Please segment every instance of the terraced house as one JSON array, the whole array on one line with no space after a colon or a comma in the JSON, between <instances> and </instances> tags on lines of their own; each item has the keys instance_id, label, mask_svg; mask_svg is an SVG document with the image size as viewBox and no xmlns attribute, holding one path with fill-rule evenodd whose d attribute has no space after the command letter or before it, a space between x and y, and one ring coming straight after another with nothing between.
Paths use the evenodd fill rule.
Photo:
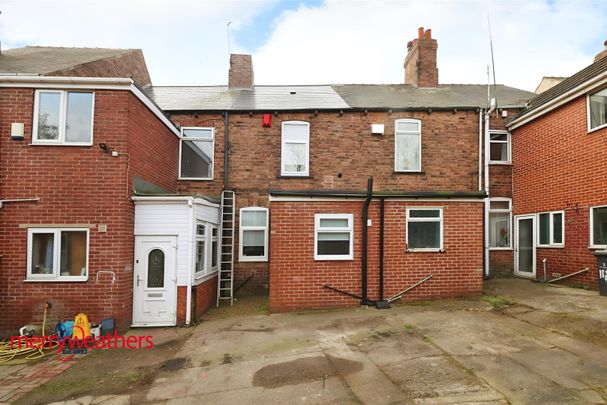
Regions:
<instances>
[{"instance_id":1,"label":"terraced house","mask_svg":"<svg viewBox=\"0 0 607 405\"><path fill-rule=\"evenodd\" d=\"M502 85L490 86L489 103L486 85L440 84L437 63L437 42L429 30L420 29L416 38L408 43L403 68L403 82L391 85L359 85L255 86L251 56L231 55L228 86L168 87L152 85L140 50L123 50L29 47L1 52L0 59L0 248L0 330L10 330L40 318L45 302L52 302L51 317L68 318L81 311L93 319L115 317L122 327L189 324L216 301L231 301L238 290L269 290L271 311L282 311L377 303L423 280L407 297L421 299L481 293L484 275L513 272L516 243L511 216L524 206L511 182L517 175L517 154L524 149L507 130L505 120L526 115L524 108L535 94Z\"/></svg>"}]
</instances>

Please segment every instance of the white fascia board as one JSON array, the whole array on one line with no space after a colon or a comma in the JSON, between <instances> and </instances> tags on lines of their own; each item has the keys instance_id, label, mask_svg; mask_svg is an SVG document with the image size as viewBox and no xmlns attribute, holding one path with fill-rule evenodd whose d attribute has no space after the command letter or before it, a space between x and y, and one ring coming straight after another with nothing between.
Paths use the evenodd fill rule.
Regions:
<instances>
[{"instance_id":1,"label":"white fascia board","mask_svg":"<svg viewBox=\"0 0 607 405\"><path fill-rule=\"evenodd\" d=\"M0 75L0 87L12 87L46 89L61 89L65 90L76 89L101 90L117 90L130 91L153 113L162 121L164 125L168 128L179 138L180 132L176 127L152 101L135 85L133 80L129 78L86 77L65 77L43 76L4 76Z\"/></svg>"},{"instance_id":2,"label":"white fascia board","mask_svg":"<svg viewBox=\"0 0 607 405\"><path fill-rule=\"evenodd\" d=\"M169 203L194 203L194 204L207 206L215 208L219 208L221 206L219 204L213 203L205 199L191 196L132 196L131 199L136 203L156 203L160 202Z\"/></svg>"},{"instance_id":3,"label":"white fascia board","mask_svg":"<svg viewBox=\"0 0 607 405\"><path fill-rule=\"evenodd\" d=\"M355 201L364 201L366 197L335 197L313 196L281 196L269 195L269 201L274 202L332 202ZM485 199L479 198L475 199L471 198L428 198L384 197L386 201L395 202L436 202L479 203L483 203ZM372 197L372 201L380 201L381 197Z\"/></svg>"},{"instance_id":4,"label":"white fascia board","mask_svg":"<svg viewBox=\"0 0 607 405\"><path fill-rule=\"evenodd\" d=\"M599 87L607 82L607 70L561 95L541 106L529 114L514 120L506 125L509 131L511 131L553 110L582 95L584 95L590 90L595 87Z\"/></svg>"}]
</instances>

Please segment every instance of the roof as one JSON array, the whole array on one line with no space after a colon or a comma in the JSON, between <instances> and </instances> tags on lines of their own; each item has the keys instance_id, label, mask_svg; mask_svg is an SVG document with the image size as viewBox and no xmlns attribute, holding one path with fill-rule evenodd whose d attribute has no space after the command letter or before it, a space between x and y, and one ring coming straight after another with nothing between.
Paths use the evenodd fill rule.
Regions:
<instances>
[{"instance_id":1,"label":"roof","mask_svg":"<svg viewBox=\"0 0 607 405\"><path fill-rule=\"evenodd\" d=\"M0 74L15 74L42 75L67 69L95 61L127 54L137 50L131 49L85 48L47 47L33 46L27 46L27 47L3 50L0 55Z\"/></svg>"},{"instance_id":2,"label":"roof","mask_svg":"<svg viewBox=\"0 0 607 405\"><path fill-rule=\"evenodd\" d=\"M509 123L517 121L523 117L529 115L530 113L540 109L561 96L563 96L590 80L607 71L607 57L592 64L547 90L533 98L529 102L526 109L521 112L510 119Z\"/></svg>"},{"instance_id":3,"label":"roof","mask_svg":"<svg viewBox=\"0 0 607 405\"><path fill-rule=\"evenodd\" d=\"M147 94L165 111L212 111L293 110L385 109L468 108L485 108L487 104L487 85L440 85L435 88L419 88L409 85L401 84L383 85L339 84L333 85L288 86L256 86L251 89L230 89L226 86L202 86L198 87L180 86L154 86L146 89ZM491 97L497 97L499 107L521 107L536 94L502 85L491 86Z\"/></svg>"}]
</instances>

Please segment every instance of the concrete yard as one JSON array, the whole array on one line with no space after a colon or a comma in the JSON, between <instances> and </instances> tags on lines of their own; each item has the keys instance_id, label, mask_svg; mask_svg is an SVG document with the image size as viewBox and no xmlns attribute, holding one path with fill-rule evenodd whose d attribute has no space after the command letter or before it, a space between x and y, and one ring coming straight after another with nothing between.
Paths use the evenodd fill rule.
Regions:
<instances>
[{"instance_id":1,"label":"concrete yard","mask_svg":"<svg viewBox=\"0 0 607 405\"><path fill-rule=\"evenodd\" d=\"M204 322L197 326L169 361L164 363L145 387L115 396L99 398L103 403L232 404L345 404L354 403L377 404L454 404L604 403L607 399L607 341L604 334L607 329L607 297L600 297L597 292L535 284L522 280L496 280L486 283L486 295L499 296L499 305L490 299L460 299L401 305L388 310L353 309L319 312L229 317ZM95 395L80 396L80 403L94 403Z\"/></svg>"}]
</instances>

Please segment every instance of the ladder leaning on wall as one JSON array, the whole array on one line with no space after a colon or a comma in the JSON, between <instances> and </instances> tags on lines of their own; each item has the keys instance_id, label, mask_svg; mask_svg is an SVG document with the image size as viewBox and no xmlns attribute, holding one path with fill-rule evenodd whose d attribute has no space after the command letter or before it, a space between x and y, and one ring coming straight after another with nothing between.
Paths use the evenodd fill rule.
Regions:
<instances>
[{"instance_id":1,"label":"ladder leaning on wall","mask_svg":"<svg viewBox=\"0 0 607 405\"><path fill-rule=\"evenodd\" d=\"M234 253L235 209L236 205L235 200L235 195L234 191L228 190L224 190L221 195L221 222L220 227L221 243L220 266L218 278L217 305L218 307L221 300L230 300L230 305L233 306L234 280Z\"/></svg>"}]
</instances>

